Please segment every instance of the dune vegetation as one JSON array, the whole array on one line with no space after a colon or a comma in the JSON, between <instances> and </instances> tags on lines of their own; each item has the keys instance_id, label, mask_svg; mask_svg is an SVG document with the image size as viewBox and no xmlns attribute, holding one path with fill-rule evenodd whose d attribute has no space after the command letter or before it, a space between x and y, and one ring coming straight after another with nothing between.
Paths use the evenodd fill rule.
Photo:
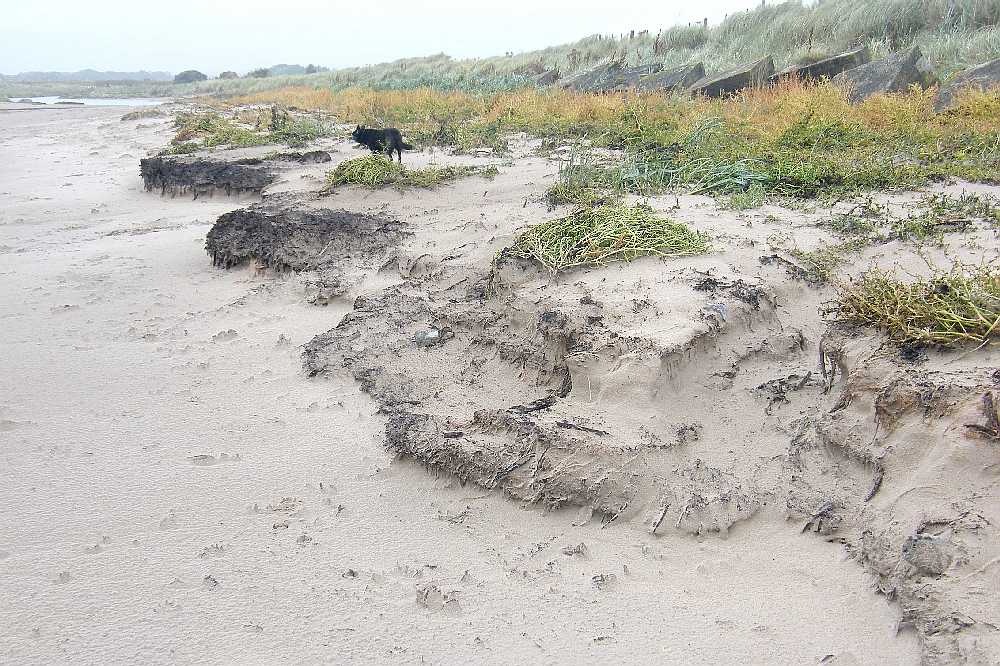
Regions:
<instances>
[{"instance_id":1,"label":"dune vegetation","mask_svg":"<svg viewBox=\"0 0 1000 666\"><path fill-rule=\"evenodd\" d=\"M247 95L290 86L304 86L322 91L361 88L392 90L428 88L489 94L534 85L534 76L552 69L564 77L611 59L628 64L660 63L668 67L701 61L708 72L719 71L741 62L772 56L777 67L812 61L858 46L869 46L874 58L914 44L920 47L941 79L968 65L1000 57L1000 5L992 0L877 0L861 3L851 0L827 0L807 6L797 1L771 4L730 15L717 25L673 26L658 33L642 32L614 35L591 35L575 42L517 54L473 59L455 59L441 53L377 64L306 74L272 75L219 78L185 84L157 82L39 83L0 80L0 96L52 95L106 97L198 95Z\"/></svg>"},{"instance_id":2,"label":"dune vegetation","mask_svg":"<svg viewBox=\"0 0 1000 666\"><path fill-rule=\"evenodd\" d=\"M934 112L934 90L912 90L909 94L875 96L857 105L850 104L842 90L828 83L812 84L789 81L769 88L749 90L728 99L692 98L659 94L632 96L596 96L568 91L525 89L488 95L424 89L395 91L283 88L229 100L223 105L274 104L325 112L337 122L399 127L414 144L448 146L462 152L485 150L500 155L507 151L508 136L519 133L576 146L574 158L561 169L555 200L578 201L577 195L606 190L648 195L679 188L689 192L744 197L737 207L758 206L765 196L801 198L909 188L948 177L993 183L1000 168L1000 92L968 92L947 114Z\"/></svg>"}]
</instances>

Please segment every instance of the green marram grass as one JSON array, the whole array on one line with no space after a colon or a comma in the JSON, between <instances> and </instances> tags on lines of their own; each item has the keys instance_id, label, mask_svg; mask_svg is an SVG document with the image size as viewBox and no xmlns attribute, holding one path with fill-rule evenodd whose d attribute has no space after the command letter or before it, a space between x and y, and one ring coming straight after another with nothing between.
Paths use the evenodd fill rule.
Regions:
<instances>
[{"instance_id":1,"label":"green marram grass","mask_svg":"<svg viewBox=\"0 0 1000 666\"><path fill-rule=\"evenodd\" d=\"M887 332L893 340L902 343L949 346L965 343L983 344L1000 335L1000 267L986 265L971 267L955 265L948 271L941 271L929 278L908 282L901 281L889 272L877 269L869 270L853 283L841 286L838 299L837 317L843 320L879 328Z\"/></svg>"},{"instance_id":2,"label":"green marram grass","mask_svg":"<svg viewBox=\"0 0 1000 666\"><path fill-rule=\"evenodd\" d=\"M491 178L498 174L498 169L494 166L450 166L440 167L434 166L412 169L405 167L382 155L373 154L344 161L328 173L326 191L345 185L358 185L372 189L376 189L390 185L399 188L431 188L467 176L476 175Z\"/></svg>"},{"instance_id":3,"label":"green marram grass","mask_svg":"<svg viewBox=\"0 0 1000 666\"><path fill-rule=\"evenodd\" d=\"M691 230L684 224L663 219L656 216L650 207L643 205L629 206L620 202L611 202L592 207L581 207L569 215L531 227L520 235L512 246L502 252L506 256L536 260L553 274L573 268L585 266L602 266L615 261L630 261L642 256L676 257L702 254L710 250L708 235Z\"/></svg>"},{"instance_id":4,"label":"green marram grass","mask_svg":"<svg viewBox=\"0 0 1000 666\"><path fill-rule=\"evenodd\" d=\"M245 119L210 111L184 112L177 114L174 124L177 131L170 145L165 152L171 154L184 154L207 148L222 147L232 148L274 144L283 144L293 147L302 147L320 138L331 135L332 129L323 123L308 117L292 117L285 111L273 107L269 110L259 110L251 123Z\"/></svg>"}]
</instances>

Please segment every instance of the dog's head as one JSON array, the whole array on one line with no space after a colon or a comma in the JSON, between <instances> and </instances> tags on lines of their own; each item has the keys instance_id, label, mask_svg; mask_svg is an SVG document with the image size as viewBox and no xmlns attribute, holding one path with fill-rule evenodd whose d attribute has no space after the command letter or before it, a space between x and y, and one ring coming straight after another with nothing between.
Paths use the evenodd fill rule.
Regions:
<instances>
[{"instance_id":1,"label":"dog's head","mask_svg":"<svg viewBox=\"0 0 1000 666\"><path fill-rule=\"evenodd\" d=\"M363 130L365 129L363 125L357 125L356 129L352 133L352 138L357 141L361 138Z\"/></svg>"}]
</instances>

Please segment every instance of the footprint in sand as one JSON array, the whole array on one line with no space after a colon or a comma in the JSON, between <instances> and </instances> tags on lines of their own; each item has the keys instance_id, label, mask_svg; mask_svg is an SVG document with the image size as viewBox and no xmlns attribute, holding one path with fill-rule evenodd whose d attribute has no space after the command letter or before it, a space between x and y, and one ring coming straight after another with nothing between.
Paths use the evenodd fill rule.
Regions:
<instances>
[{"instance_id":1,"label":"footprint in sand","mask_svg":"<svg viewBox=\"0 0 1000 666\"><path fill-rule=\"evenodd\" d=\"M197 587L197 583L191 583L180 578L174 578L167 586L168 588L173 589L192 589Z\"/></svg>"},{"instance_id":2,"label":"footprint in sand","mask_svg":"<svg viewBox=\"0 0 1000 666\"><path fill-rule=\"evenodd\" d=\"M105 550L105 546L111 542L111 538L106 535L102 537L101 541L90 546L84 547L83 551L88 554L97 554Z\"/></svg>"},{"instance_id":3,"label":"footprint in sand","mask_svg":"<svg viewBox=\"0 0 1000 666\"><path fill-rule=\"evenodd\" d=\"M220 556L224 554L225 548L222 544L213 544L204 548L198 553L197 557L204 559Z\"/></svg>"},{"instance_id":4,"label":"footprint in sand","mask_svg":"<svg viewBox=\"0 0 1000 666\"><path fill-rule=\"evenodd\" d=\"M228 329L228 330L220 332L212 336L213 342L222 342L229 341L235 339L238 335L237 331L233 329Z\"/></svg>"},{"instance_id":5,"label":"footprint in sand","mask_svg":"<svg viewBox=\"0 0 1000 666\"><path fill-rule=\"evenodd\" d=\"M217 457L207 454L200 454L188 457L188 461L197 466L210 466L223 463L236 462L241 460L240 454L231 455L223 453Z\"/></svg>"},{"instance_id":6,"label":"footprint in sand","mask_svg":"<svg viewBox=\"0 0 1000 666\"><path fill-rule=\"evenodd\" d=\"M22 427L29 425L25 422L20 422L7 419L0 419L0 432L9 432Z\"/></svg>"},{"instance_id":7,"label":"footprint in sand","mask_svg":"<svg viewBox=\"0 0 1000 666\"><path fill-rule=\"evenodd\" d=\"M167 530L174 529L177 525L178 521L175 513L172 509L159 523L159 530Z\"/></svg>"}]
</instances>

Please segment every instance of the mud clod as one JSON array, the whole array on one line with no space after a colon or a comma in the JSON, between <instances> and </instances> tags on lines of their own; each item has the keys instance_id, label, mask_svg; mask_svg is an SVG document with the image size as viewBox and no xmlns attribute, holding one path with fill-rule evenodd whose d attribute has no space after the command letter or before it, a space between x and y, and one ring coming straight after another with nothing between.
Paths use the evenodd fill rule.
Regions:
<instances>
[{"instance_id":1,"label":"mud clod","mask_svg":"<svg viewBox=\"0 0 1000 666\"><path fill-rule=\"evenodd\" d=\"M329 162L332 158L327 151L315 151L278 153L262 157L249 157L233 159L202 154L186 155L170 155L144 158L140 160L140 173L147 191L160 190L161 194L173 195L191 193L196 197L222 190L227 194L250 192L259 193L277 179L279 173L290 164L313 164Z\"/></svg>"},{"instance_id":2,"label":"mud clod","mask_svg":"<svg viewBox=\"0 0 1000 666\"><path fill-rule=\"evenodd\" d=\"M184 155L145 158L140 161L140 173L147 191L160 190L161 194L179 194L192 193L196 196L221 190L227 193L260 192L277 179L276 170L261 160L239 160L233 161Z\"/></svg>"},{"instance_id":3,"label":"mud clod","mask_svg":"<svg viewBox=\"0 0 1000 666\"><path fill-rule=\"evenodd\" d=\"M387 218L318 207L308 200L269 199L264 202L222 215L209 232L206 241L206 250L216 266L228 268L253 260L265 267L280 271L329 270L328 274L319 277L317 300L325 300L337 294L341 272L348 267L356 268L383 258L388 249L397 246L403 234L401 223Z\"/></svg>"}]
</instances>

